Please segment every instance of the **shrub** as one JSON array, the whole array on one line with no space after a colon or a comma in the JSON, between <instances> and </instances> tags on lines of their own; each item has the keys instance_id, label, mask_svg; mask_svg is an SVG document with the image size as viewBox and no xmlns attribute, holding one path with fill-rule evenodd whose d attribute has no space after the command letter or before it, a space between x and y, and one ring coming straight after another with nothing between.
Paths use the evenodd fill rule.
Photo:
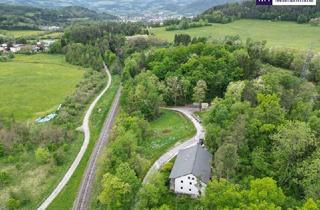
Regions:
<instances>
[{"instance_id":1,"label":"shrub","mask_svg":"<svg viewBox=\"0 0 320 210\"><path fill-rule=\"evenodd\" d=\"M47 148L43 148L39 147L35 152L36 161L39 163L43 164L48 162L50 158L50 154L48 149Z\"/></svg>"},{"instance_id":2,"label":"shrub","mask_svg":"<svg viewBox=\"0 0 320 210\"><path fill-rule=\"evenodd\" d=\"M53 157L57 166L59 166L63 165L63 164L65 160L65 156L63 152L62 151L58 151L54 153Z\"/></svg>"},{"instance_id":3,"label":"shrub","mask_svg":"<svg viewBox=\"0 0 320 210\"><path fill-rule=\"evenodd\" d=\"M15 56L13 53L9 53L8 57L10 58L8 59L12 59L16 57Z\"/></svg>"},{"instance_id":4,"label":"shrub","mask_svg":"<svg viewBox=\"0 0 320 210\"><path fill-rule=\"evenodd\" d=\"M309 23L313 26L319 26L320 24L320 18L314 18L310 20Z\"/></svg>"},{"instance_id":5,"label":"shrub","mask_svg":"<svg viewBox=\"0 0 320 210\"><path fill-rule=\"evenodd\" d=\"M308 21L308 17L307 17L304 15L299 15L297 19L297 21L299 24L303 23L307 23Z\"/></svg>"},{"instance_id":6,"label":"shrub","mask_svg":"<svg viewBox=\"0 0 320 210\"><path fill-rule=\"evenodd\" d=\"M7 202L6 205L7 208L11 210L19 208L21 206L21 202L18 200L14 198L10 197Z\"/></svg>"},{"instance_id":7,"label":"shrub","mask_svg":"<svg viewBox=\"0 0 320 210\"><path fill-rule=\"evenodd\" d=\"M3 157L5 155L5 151L4 147L0 142L0 157Z\"/></svg>"},{"instance_id":8,"label":"shrub","mask_svg":"<svg viewBox=\"0 0 320 210\"><path fill-rule=\"evenodd\" d=\"M8 60L9 59L5 56L0 56L0 62L7 62Z\"/></svg>"},{"instance_id":9,"label":"shrub","mask_svg":"<svg viewBox=\"0 0 320 210\"><path fill-rule=\"evenodd\" d=\"M6 204L7 208L10 209L19 209L28 204L30 201L31 200L29 196L30 196L30 192L24 188L23 187L19 189L20 190L15 192L11 191L10 194L10 196Z\"/></svg>"},{"instance_id":10,"label":"shrub","mask_svg":"<svg viewBox=\"0 0 320 210\"><path fill-rule=\"evenodd\" d=\"M4 187L5 185L9 183L9 178L10 178L7 172L5 171L0 171L0 187Z\"/></svg>"}]
</instances>

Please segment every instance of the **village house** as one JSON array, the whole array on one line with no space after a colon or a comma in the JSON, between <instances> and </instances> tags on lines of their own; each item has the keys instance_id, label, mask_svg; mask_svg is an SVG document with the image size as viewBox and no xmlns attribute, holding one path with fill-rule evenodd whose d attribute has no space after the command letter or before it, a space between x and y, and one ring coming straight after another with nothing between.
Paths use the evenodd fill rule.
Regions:
<instances>
[{"instance_id":1,"label":"village house","mask_svg":"<svg viewBox=\"0 0 320 210\"><path fill-rule=\"evenodd\" d=\"M211 177L211 168L212 156L201 144L197 144L197 145L181 150L178 154L169 178L170 178L170 189L176 193L187 194L191 195L195 197L199 196L203 194L208 183Z\"/></svg>"},{"instance_id":2,"label":"village house","mask_svg":"<svg viewBox=\"0 0 320 210\"><path fill-rule=\"evenodd\" d=\"M12 45L14 46L10 47L10 52L15 53L19 52L21 49L21 45Z\"/></svg>"},{"instance_id":3,"label":"village house","mask_svg":"<svg viewBox=\"0 0 320 210\"><path fill-rule=\"evenodd\" d=\"M61 27L57 26L40 26L41 31L42 30L49 31L57 31L61 29Z\"/></svg>"}]
</instances>

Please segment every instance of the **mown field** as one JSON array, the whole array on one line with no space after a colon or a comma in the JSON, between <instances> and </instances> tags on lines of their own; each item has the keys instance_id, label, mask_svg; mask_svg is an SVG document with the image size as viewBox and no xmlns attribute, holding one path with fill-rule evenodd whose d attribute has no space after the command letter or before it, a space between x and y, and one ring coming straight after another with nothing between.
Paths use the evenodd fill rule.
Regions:
<instances>
[{"instance_id":1,"label":"mown field","mask_svg":"<svg viewBox=\"0 0 320 210\"><path fill-rule=\"evenodd\" d=\"M30 56L22 55L17 55L13 61L0 63L0 87L1 91L0 98L0 116L5 120L12 118L18 121L31 120L55 110L61 102L63 102L66 96L70 95L75 89L76 85L82 78L84 71L82 68L68 64L64 61L64 56L56 55L39 54Z\"/></svg>"},{"instance_id":2,"label":"mown field","mask_svg":"<svg viewBox=\"0 0 320 210\"><path fill-rule=\"evenodd\" d=\"M210 40L223 40L226 35L239 35L244 41L248 38L251 38L255 40L266 40L269 47L276 47L300 49L308 49L311 47L315 50L320 51L320 27L311 26L308 24L299 24L292 22L275 22L260 20L239 20L228 24L214 24L210 26L185 30L173 31L166 31L164 27L151 29L151 32L160 38L169 41L173 41L175 34L185 33L190 35L193 37L206 37Z\"/></svg>"},{"instance_id":3,"label":"mown field","mask_svg":"<svg viewBox=\"0 0 320 210\"><path fill-rule=\"evenodd\" d=\"M41 35L46 33L48 32L36 30L0 30L0 35L4 35L5 36L18 38L21 37L25 37Z\"/></svg>"},{"instance_id":4,"label":"mown field","mask_svg":"<svg viewBox=\"0 0 320 210\"><path fill-rule=\"evenodd\" d=\"M58 39L62 37L63 33L64 32L55 32L51 33L46 33L45 35L41 35L40 38L43 39Z\"/></svg>"},{"instance_id":5,"label":"mown field","mask_svg":"<svg viewBox=\"0 0 320 210\"><path fill-rule=\"evenodd\" d=\"M191 121L186 118L180 113L166 110L162 110L162 116L155 121L151 122L151 127L153 134L149 138L142 147L143 149L143 153L149 160L154 160L160 156L165 152L177 142L181 140L185 140L193 136L196 131Z\"/></svg>"}]
</instances>

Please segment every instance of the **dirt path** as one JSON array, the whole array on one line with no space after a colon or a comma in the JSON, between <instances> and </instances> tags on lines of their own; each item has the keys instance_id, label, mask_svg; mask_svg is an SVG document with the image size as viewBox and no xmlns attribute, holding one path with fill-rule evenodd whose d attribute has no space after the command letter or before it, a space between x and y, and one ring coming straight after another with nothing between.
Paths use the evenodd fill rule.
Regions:
<instances>
[{"instance_id":1,"label":"dirt path","mask_svg":"<svg viewBox=\"0 0 320 210\"><path fill-rule=\"evenodd\" d=\"M106 65L104 65L105 69L106 72L109 78L108 81L107 85L104 90L100 93L92 103L86 113L82 124L81 129L84 133L84 140L80 150L72 164L64 176L54 190L38 208L38 210L43 210L47 208L62 190L66 184L67 184L71 177L74 173L83 157L87 149L90 139L90 134L89 123L90 117L94 108L102 96L104 95L111 85L112 81L112 78L110 73Z\"/></svg>"},{"instance_id":2,"label":"dirt path","mask_svg":"<svg viewBox=\"0 0 320 210\"><path fill-rule=\"evenodd\" d=\"M183 142L183 143L176 145L167 152L160 157L151 167L147 173L143 181L143 185L144 184L148 183L149 178L156 172L165 164L175 157L178 154L179 150L184 149L188 147L190 147L198 143L200 139L203 139L205 135L205 131L204 131L203 127L199 121L194 115L193 113L198 110L198 109L186 107L179 107L175 108L167 108L174 111L177 111L185 115L194 125L197 131L195 136L188 140Z\"/></svg>"}]
</instances>

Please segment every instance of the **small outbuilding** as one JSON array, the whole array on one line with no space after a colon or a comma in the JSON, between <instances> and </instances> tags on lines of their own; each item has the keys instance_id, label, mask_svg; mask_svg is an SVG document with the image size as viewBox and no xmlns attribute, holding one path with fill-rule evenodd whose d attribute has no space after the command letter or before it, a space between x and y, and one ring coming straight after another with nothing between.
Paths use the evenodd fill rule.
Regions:
<instances>
[{"instance_id":1,"label":"small outbuilding","mask_svg":"<svg viewBox=\"0 0 320 210\"><path fill-rule=\"evenodd\" d=\"M211 177L211 172L212 156L202 145L198 144L196 145L179 151L177 157L170 175L170 189L176 193L187 194L197 197L204 193L204 191Z\"/></svg>"}]
</instances>

